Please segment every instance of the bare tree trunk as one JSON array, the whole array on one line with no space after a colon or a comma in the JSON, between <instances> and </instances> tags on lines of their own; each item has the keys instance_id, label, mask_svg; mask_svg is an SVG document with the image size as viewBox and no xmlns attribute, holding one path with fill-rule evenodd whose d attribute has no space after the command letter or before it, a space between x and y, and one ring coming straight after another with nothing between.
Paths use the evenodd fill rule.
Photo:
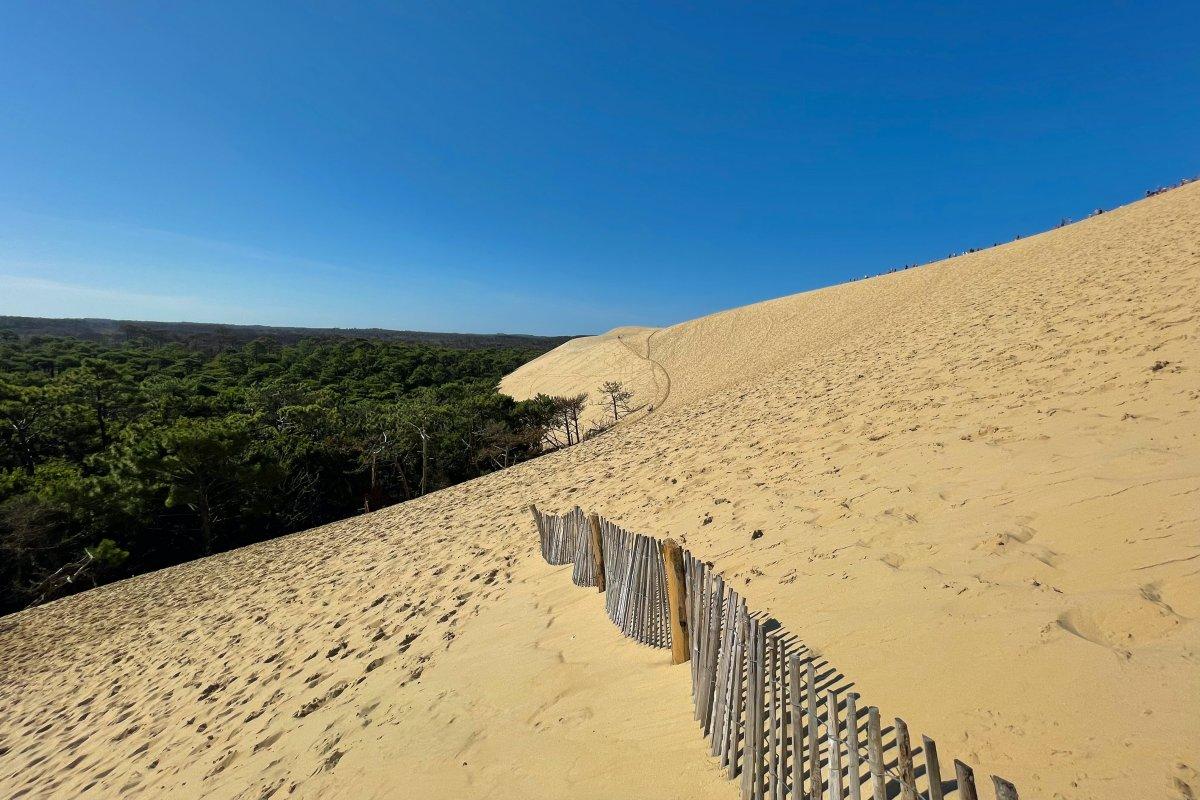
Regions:
<instances>
[{"instance_id":1,"label":"bare tree trunk","mask_svg":"<svg viewBox=\"0 0 1200 800\"><path fill-rule=\"evenodd\" d=\"M200 514L204 555L211 555L212 551L212 518L211 509L208 500L207 492L202 490L199 494L198 510Z\"/></svg>"},{"instance_id":2,"label":"bare tree trunk","mask_svg":"<svg viewBox=\"0 0 1200 800\"><path fill-rule=\"evenodd\" d=\"M427 487L429 459L428 442L428 432L424 429L420 429L420 434L422 445L422 451L421 455L422 461L421 474L420 493L423 497L427 492Z\"/></svg>"},{"instance_id":3,"label":"bare tree trunk","mask_svg":"<svg viewBox=\"0 0 1200 800\"><path fill-rule=\"evenodd\" d=\"M382 493L379 491L378 470L377 465L378 457L377 453L372 453L371 457L369 487L366 498L364 502L364 513L368 513L373 510L371 506L372 500L377 498Z\"/></svg>"},{"instance_id":4,"label":"bare tree trunk","mask_svg":"<svg viewBox=\"0 0 1200 800\"><path fill-rule=\"evenodd\" d=\"M404 465L397 460L393 462L395 470L401 484L402 491L404 492L404 500L412 499L413 493L404 470Z\"/></svg>"}]
</instances>

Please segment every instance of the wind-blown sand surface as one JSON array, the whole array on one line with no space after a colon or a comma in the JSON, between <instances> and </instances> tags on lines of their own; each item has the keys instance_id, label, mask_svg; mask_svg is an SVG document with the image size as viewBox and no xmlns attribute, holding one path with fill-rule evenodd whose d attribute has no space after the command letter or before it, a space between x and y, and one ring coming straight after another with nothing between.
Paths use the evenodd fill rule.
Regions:
<instances>
[{"instance_id":1,"label":"wind-blown sand surface","mask_svg":"<svg viewBox=\"0 0 1200 800\"><path fill-rule=\"evenodd\" d=\"M754 607L770 611L847 676L868 703L936 739L944 761L957 757L1009 778L1030 798L1193 798L1200 790L1200 345L1200 184L1193 184L1066 228L939 264L726 312L658 331L643 330L573 342L515 372L504 384L512 394L592 390L607 378L639 380L639 398L658 390L656 410L577 447L390 509L118 584L0 620L0 796L358 797L732 798L691 721L687 669L620 637L604 616L601 595L571 586L568 569L541 564L526 503L557 512L577 503L635 530L677 538L718 565Z\"/></svg>"}]
</instances>

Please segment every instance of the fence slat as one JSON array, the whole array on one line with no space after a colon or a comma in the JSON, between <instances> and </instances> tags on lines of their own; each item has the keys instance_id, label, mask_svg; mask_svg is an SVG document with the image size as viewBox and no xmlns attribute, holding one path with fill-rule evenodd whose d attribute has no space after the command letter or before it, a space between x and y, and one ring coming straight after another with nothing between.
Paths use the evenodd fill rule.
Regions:
<instances>
[{"instance_id":1,"label":"fence slat","mask_svg":"<svg viewBox=\"0 0 1200 800\"><path fill-rule=\"evenodd\" d=\"M754 767L754 742L753 729L755 717L755 665L756 661L755 644L757 633L757 621L751 618L748 624L745 648L746 680L745 709L743 729L741 795L744 800L752 797L753 777L756 771Z\"/></svg>"},{"instance_id":2,"label":"fence slat","mask_svg":"<svg viewBox=\"0 0 1200 800\"><path fill-rule=\"evenodd\" d=\"M775 800L786 800L788 773L789 775L788 742L790 708L787 702L787 686L786 641L781 633L775 637L776 656L775 661L775 679L778 689L777 703L778 715L778 746L779 750L776 779L777 785Z\"/></svg>"},{"instance_id":3,"label":"fence slat","mask_svg":"<svg viewBox=\"0 0 1200 800\"><path fill-rule=\"evenodd\" d=\"M815 665L810 657L806 666L807 714L808 718L807 739L809 766L809 792L808 796L810 800L821 800L823 786L821 777L819 727L816 691Z\"/></svg>"},{"instance_id":4,"label":"fence slat","mask_svg":"<svg viewBox=\"0 0 1200 800\"><path fill-rule=\"evenodd\" d=\"M688 583L688 606L684 609L688 614L688 631L696 631L696 611L700 605L700 589L697 585L696 557L689 552L684 563L684 577ZM696 669L701 659L696 657L696 639L688 639L688 668L691 673L691 696L692 704L700 703L700 677L696 673Z\"/></svg>"},{"instance_id":5,"label":"fence slat","mask_svg":"<svg viewBox=\"0 0 1200 800\"><path fill-rule=\"evenodd\" d=\"M756 688L754 702L756 714L753 735L755 746L754 766L755 770L754 785L754 800L763 800L765 787L765 716L765 646L766 642L764 625L760 622L756 627L755 645L757 656L755 667L756 675Z\"/></svg>"},{"instance_id":6,"label":"fence slat","mask_svg":"<svg viewBox=\"0 0 1200 800\"><path fill-rule=\"evenodd\" d=\"M861 800L861 764L859 746L857 702L859 695L855 692L848 692L846 696L846 735L848 762L848 794L849 800Z\"/></svg>"},{"instance_id":7,"label":"fence slat","mask_svg":"<svg viewBox=\"0 0 1200 800\"><path fill-rule=\"evenodd\" d=\"M799 654L794 654L789 660L789 677L791 716L792 756L791 772L792 780L792 797L797 798L803 797L804 775L804 766L803 745L804 741L803 702L803 683L801 675L801 664Z\"/></svg>"},{"instance_id":8,"label":"fence slat","mask_svg":"<svg viewBox=\"0 0 1200 800\"><path fill-rule=\"evenodd\" d=\"M713 586L715 579L712 569L705 563L702 582L700 584L700 616L698 628L693 631L693 636L698 637L697 656L699 661L697 672L699 682L697 687L695 716L703 729L706 712L705 706L708 689L711 678L708 672L708 655L711 645L709 633L713 614L712 601Z\"/></svg>"},{"instance_id":9,"label":"fence slat","mask_svg":"<svg viewBox=\"0 0 1200 800\"><path fill-rule=\"evenodd\" d=\"M961 800L978 800L978 796L976 788L973 770L968 765L956 759L954 761L958 790Z\"/></svg>"},{"instance_id":10,"label":"fence slat","mask_svg":"<svg viewBox=\"0 0 1200 800\"><path fill-rule=\"evenodd\" d=\"M749 633L749 616L744 602L740 602L738 610L737 637L735 641L733 659L734 663L730 693L730 704L729 723L727 727L726 762L728 779L732 779L736 774L738 766L738 747L744 725L745 706L743 688L746 682L746 644Z\"/></svg>"},{"instance_id":11,"label":"fence slat","mask_svg":"<svg viewBox=\"0 0 1200 800\"><path fill-rule=\"evenodd\" d=\"M828 746L829 796L830 800L843 800L843 783L840 732L837 693L830 689L827 693L827 736Z\"/></svg>"},{"instance_id":12,"label":"fence slat","mask_svg":"<svg viewBox=\"0 0 1200 800\"><path fill-rule=\"evenodd\" d=\"M703 728L706 737L711 730L714 700L716 686L722 617L724 610L724 579L718 574L714 574L711 596L712 609L710 615L706 639L707 651L705 658L706 664L706 677L704 687Z\"/></svg>"},{"instance_id":13,"label":"fence slat","mask_svg":"<svg viewBox=\"0 0 1200 800\"><path fill-rule=\"evenodd\" d=\"M776 669L775 662L776 653L773 646L774 636L767 640L765 663L766 686L765 690L767 710L766 716L767 734L767 766L766 771L768 783L768 797L775 798L777 793L778 771L778 740L776 699L777 701L777 689L774 677Z\"/></svg>"},{"instance_id":14,"label":"fence slat","mask_svg":"<svg viewBox=\"0 0 1200 800\"><path fill-rule=\"evenodd\" d=\"M872 793L873 800L887 800L880 715L878 708L871 706L868 710L868 760L871 777Z\"/></svg>"},{"instance_id":15,"label":"fence slat","mask_svg":"<svg viewBox=\"0 0 1200 800\"><path fill-rule=\"evenodd\" d=\"M940 766L935 742L927 736L922 735L922 748L926 765L926 774L929 785L928 800L943 800L943 793L941 785L941 779Z\"/></svg>"},{"instance_id":16,"label":"fence slat","mask_svg":"<svg viewBox=\"0 0 1200 800\"><path fill-rule=\"evenodd\" d=\"M721 642L717 668L717 677L715 692L710 752L714 757L720 753L720 744L723 740L728 702L729 669L734 630L737 596L736 592L729 590L728 596L724 601Z\"/></svg>"},{"instance_id":17,"label":"fence slat","mask_svg":"<svg viewBox=\"0 0 1200 800\"><path fill-rule=\"evenodd\" d=\"M898 767L900 773L901 795L902 800L917 800L917 794L915 776L909 734L906 723L901 718L895 718L894 722L896 735Z\"/></svg>"},{"instance_id":18,"label":"fence slat","mask_svg":"<svg viewBox=\"0 0 1200 800\"><path fill-rule=\"evenodd\" d=\"M1013 784L993 774L992 778L997 800L1019 800L1017 790Z\"/></svg>"}]
</instances>

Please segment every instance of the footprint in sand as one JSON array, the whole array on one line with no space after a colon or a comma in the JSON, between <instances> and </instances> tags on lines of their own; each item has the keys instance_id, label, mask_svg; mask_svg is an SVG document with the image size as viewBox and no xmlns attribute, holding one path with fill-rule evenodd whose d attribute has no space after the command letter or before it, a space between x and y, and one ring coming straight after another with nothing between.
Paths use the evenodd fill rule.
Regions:
<instances>
[{"instance_id":1,"label":"footprint in sand","mask_svg":"<svg viewBox=\"0 0 1200 800\"><path fill-rule=\"evenodd\" d=\"M1132 658L1132 648L1157 640L1174 632L1183 620L1166 605L1145 596L1147 587L1143 587L1142 594L1136 597L1116 597L1103 601L1094 602L1088 609L1072 609L1060 615L1057 620L1058 626L1072 635L1109 649L1127 659Z\"/></svg>"}]
</instances>

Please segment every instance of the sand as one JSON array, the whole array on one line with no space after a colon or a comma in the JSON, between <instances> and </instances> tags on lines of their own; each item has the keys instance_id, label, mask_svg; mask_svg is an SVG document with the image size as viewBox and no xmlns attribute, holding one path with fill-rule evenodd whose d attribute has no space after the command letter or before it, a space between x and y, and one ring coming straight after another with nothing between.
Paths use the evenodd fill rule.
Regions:
<instances>
[{"instance_id":1,"label":"sand","mask_svg":"<svg viewBox=\"0 0 1200 800\"><path fill-rule=\"evenodd\" d=\"M568 570L541 564L526 503L554 512L578 503L633 529L675 538L716 563L755 607L769 610L850 679L863 699L936 739L944 762L957 757L1014 780L1025 798L1187 798L1200 794L1200 344L1200 184L1193 184L1062 229L938 264L729 311L662 330L627 331L570 343L513 373L503 386L512 393L581 391L618 377L655 396L655 409L575 448L390 509L117 584L0 620L0 797L483 797L732 798L737 785L722 781L690 719L687 668L621 638L603 615L601 596L571 586Z\"/></svg>"},{"instance_id":2,"label":"sand","mask_svg":"<svg viewBox=\"0 0 1200 800\"><path fill-rule=\"evenodd\" d=\"M661 406L668 400L670 391L669 374L648 356L649 343L659 329L648 327L624 326L601 335L581 337L572 340L530 362L504 378L499 389L506 394L521 399L529 399L538 394L573 396L586 392L589 401L581 417L581 430L613 423L611 408L598 388L606 381L617 381L634 394L629 406L635 417L643 416L656 405Z\"/></svg>"}]
</instances>

